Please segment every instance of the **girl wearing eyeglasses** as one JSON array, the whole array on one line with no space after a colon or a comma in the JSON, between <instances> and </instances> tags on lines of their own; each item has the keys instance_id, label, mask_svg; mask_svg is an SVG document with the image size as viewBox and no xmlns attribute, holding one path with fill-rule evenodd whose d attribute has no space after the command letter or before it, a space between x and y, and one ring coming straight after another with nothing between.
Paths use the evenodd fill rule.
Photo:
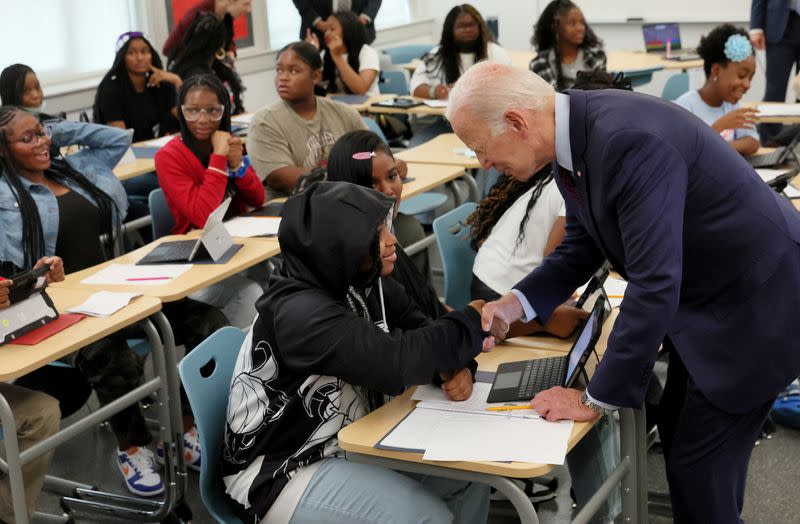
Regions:
<instances>
[{"instance_id":1,"label":"girl wearing eyeglasses","mask_svg":"<svg viewBox=\"0 0 800 524\"><path fill-rule=\"evenodd\" d=\"M175 105L176 93L182 82L181 78L176 74L164 71L160 56L141 32L129 32L120 36L117 41L117 53L112 66L98 86L94 104L94 122L121 128L134 130L133 142L147 140L178 131L177 112Z\"/></svg>"},{"instance_id":2,"label":"girl wearing eyeglasses","mask_svg":"<svg viewBox=\"0 0 800 524\"><path fill-rule=\"evenodd\" d=\"M172 232L180 235L194 228L203 228L211 212L218 207L227 196L233 197L226 218L244 213L249 208L262 207L264 200L264 188L244 154L241 139L231 134L231 107L224 85L212 74L192 76L183 83L178 93L180 136L167 143L154 157L158 179L175 222ZM221 308L232 324L238 327L248 327L255 314L255 302L262 292L261 286L249 279L239 275L235 275L222 282L204 290L191 298Z\"/></svg>"}]
</instances>

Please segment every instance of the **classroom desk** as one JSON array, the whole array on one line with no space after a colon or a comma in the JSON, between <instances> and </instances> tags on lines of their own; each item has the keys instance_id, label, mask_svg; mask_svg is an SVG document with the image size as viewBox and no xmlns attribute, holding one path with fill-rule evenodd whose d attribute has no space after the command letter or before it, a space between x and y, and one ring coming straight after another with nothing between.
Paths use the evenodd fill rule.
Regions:
<instances>
[{"instance_id":1,"label":"classroom desk","mask_svg":"<svg viewBox=\"0 0 800 524\"><path fill-rule=\"evenodd\" d=\"M29 462L104 420L156 391L161 399L168 399L178 395L177 384L170 384L167 371L169 359L152 321L159 322L161 302L155 298L143 296L133 300L130 304L113 315L103 318L88 317L41 342L33 346L6 344L0 351L0 380L7 381L15 379L72 353L89 344L138 322L144 330L152 347L156 377L62 430L20 454L16 431L5 431L4 441L16 521L24 524L28 522L20 464ZM134 506L121 506L131 498L94 491L89 486L62 479L54 479L60 486L74 491L75 497L64 497L63 502L73 509L98 509L131 519L136 518L146 521L160 521L171 513L180 497L175 485L176 471L172 458L167 461L164 478L165 493L163 502L137 499ZM58 311L62 312L85 301L92 291L86 290L51 287L47 290ZM158 411L162 427L162 436L168 448L173 441L174 434L172 420L181 413L170 413L169 402L160 402ZM15 428L12 410L6 400L0 394L0 419L4 428Z\"/></svg>"},{"instance_id":2,"label":"classroom desk","mask_svg":"<svg viewBox=\"0 0 800 524\"><path fill-rule=\"evenodd\" d=\"M464 169L456 165L434 164L408 163L408 177L415 179L403 184L402 196L401 201L449 183L454 180L464 176Z\"/></svg>"},{"instance_id":3,"label":"classroom desk","mask_svg":"<svg viewBox=\"0 0 800 524\"><path fill-rule=\"evenodd\" d=\"M576 334L566 339L561 339L555 336L546 334L542 335L535 335L516 337L507 340L502 344L517 347L521 347L567 353L571 348L574 342ZM603 329L597 342L596 347L598 354L603 355L608 343L608 338L614 326L619 313L619 308L612 308L611 312L604 321Z\"/></svg>"},{"instance_id":4,"label":"classroom desk","mask_svg":"<svg viewBox=\"0 0 800 524\"><path fill-rule=\"evenodd\" d=\"M762 117L758 116L758 122L761 123L800 124L800 116L772 116ZM746 107L752 107L754 108L760 105L783 106L797 106L797 104L788 104L777 102L746 102L742 104Z\"/></svg>"},{"instance_id":5,"label":"classroom desk","mask_svg":"<svg viewBox=\"0 0 800 524\"><path fill-rule=\"evenodd\" d=\"M400 98L404 98L411 99L423 102L423 104L421 105L409 108L398 108L374 106L371 105L365 110L369 113L378 114L402 114L420 116L444 116L446 111L446 107L430 107L424 104L424 102L427 99L411 96L404 96ZM398 95L390 95L389 98L393 98Z\"/></svg>"},{"instance_id":6,"label":"classroom desk","mask_svg":"<svg viewBox=\"0 0 800 524\"><path fill-rule=\"evenodd\" d=\"M365 102L352 103L346 102L341 99L336 98L343 95L330 94L326 96L332 100L348 106L354 109L360 113L371 111L371 104L383 100L394 98L398 95L390 94L379 94L371 95ZM345 95L348 96L360 96L358 95Z\"/></svg>"},{"instance_id":7,"label":"classroom desk","mask_svg":"<svg viewBox=\"0 0 800 524\"><path fill-rule=\"evenodd\" d=\"M464 169L476 169L481 167L477 157L470 157L455 152L455 150L467 150L465 144L453 133L446 133L438 136L429 141L418 146L401 151L394 156L409 163L439 164L459 166Z\"/></svg>"},{"instance_id":8,"label":"classroom desk","mask_svg":"<svg viewBox=\"0 0 800 524\"><path fill-rule=\"evenodd\" d=\"M504 494L514 506L524 524L539 523L531 500L508 478L531 478L546 474L552 470L553 465L514 462L510 463L492 462L437 462L423 460L422 454L378 449L374 446L414 408L415 401L411 401L411 388L382 407L342 429L338 433L339 443L349 460L379 465L392 469L488 484ZM647 522L646 458L644 414L642 410L621 409L620 413L621 425L621 463L573 522L586 522L617 483L622 482L623 522ZM480 370L494 371L501 362L553 356L551 351L505 346L499 346L489 353L477 357ZM572 449L591 427L590 423L575 423L567 448Z\"/></svg>"},{"instance_id":9,"label":"classroom desk","mask_svg":"<svg viewBox=\"0 0 800 524\"><path fill-rule=\"evenodd\" d=\"M138 158L135 160L128 163L116 166L113 170L114 174L120 181L124 181L130 179L155 171L155 166L153 158Z\"/></svg>"},{"instance_id":10,"label":"classroom desk","mask_svg":"<svg viewBox=\"0 0 800 524\"><path fill-rule=\"evenodd\" d=\"M103 290L124 292L139 291L148 296L155 297L164 302L173 302L184 298L194 292L200 290L253 266L279 253L280 249L277 238L234 238L234 243L242 243L243 247L226 264L195 264L191 269L164 285L138 287L125 285L101 285L83 284L81 281L113 263L124 264L133 264L151 251L155 245L165 241L184 240L188 238L197 238L199 231L194 231L184 235L172 235L163 237L143 247L104 263L67 275L63 282L52 284L53 287L59 287L89 289L93 291Z\"/></svg>"}]
</instances>

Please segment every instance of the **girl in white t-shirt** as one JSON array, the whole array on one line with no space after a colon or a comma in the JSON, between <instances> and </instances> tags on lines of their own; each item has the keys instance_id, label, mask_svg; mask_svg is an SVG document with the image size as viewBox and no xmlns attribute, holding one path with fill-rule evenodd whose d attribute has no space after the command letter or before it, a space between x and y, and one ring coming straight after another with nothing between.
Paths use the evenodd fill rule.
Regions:
<instances>
[{"instance_id":1,"label":"girl in white t-shirt","mask_svg":"<svg viewBox=\"0 0 800 524\"><path fill-rule=\"evenodd\" d=\"M327 29L324 36L327 49L323 51L323 79L322 84L327 93L365 94L370 95L379 94L379 56L377 51L366 43L366 32L358 17L351 11L343 11L332 14L326 21ZM319 49L320 47L317 37L309 29L305 40Z\"/></svg>"},{"instance_id":2,"label":"girl in white t-shirt","mask_svg":"<svg viewBox=\"0 0 800 524\"><path fill-rule=\"evenodd\" d=\"M527 180L521 181L502 175L468 220L471 230L473 246L477 251L473 269L471 293L473 299L494 300L508 293L512 287L541 263L544 258L556 248L565 235L565 203L553 179L551 166L547 166ZM553 314L547 325L543 326L536 321L512 324L509 336L516 336L544 331L563 337L569 336L584 314L579 310L562 304Z\"/></svg>"}]
</instances>

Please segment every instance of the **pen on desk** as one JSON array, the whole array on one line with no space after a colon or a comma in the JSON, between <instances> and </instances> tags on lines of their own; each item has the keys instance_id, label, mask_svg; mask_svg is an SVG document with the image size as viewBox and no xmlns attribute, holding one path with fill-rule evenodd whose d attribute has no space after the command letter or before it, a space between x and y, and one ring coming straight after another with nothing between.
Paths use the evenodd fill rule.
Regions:
<instances>
[{"instance_id":1,"label":"pen on desk","mask_svg":"<svg viewBox=\"0 0 800 524\"><path fill-rule=\"evenodd\" d=\"M126 281L143 281L164 280L169 280L173 278L171 277L166 276L163 276L159 277L140 277L126 278Z\"/></svg>"},{"instance_id":2,"label":"pen on desk","mask_svg":"<svg viewBox=\"0 0 800 524\"><path fill-rule=\"evenodd\" d=\"M624 297L624 295L608 295L608 298L611 299L623 299Z\"/></svg>"},{"instance_id":3,"label":"pen on desk","mask_svg":"<svg viewBox=\"0 0 800 524\"><path fill-rule=\"evenodd\" d=\"M499 411L522 410L530 410L534 409L527 404L523 405L512 405L498 406L490 407L486 408L486 411Z\"/></svg>"}]
</instances>

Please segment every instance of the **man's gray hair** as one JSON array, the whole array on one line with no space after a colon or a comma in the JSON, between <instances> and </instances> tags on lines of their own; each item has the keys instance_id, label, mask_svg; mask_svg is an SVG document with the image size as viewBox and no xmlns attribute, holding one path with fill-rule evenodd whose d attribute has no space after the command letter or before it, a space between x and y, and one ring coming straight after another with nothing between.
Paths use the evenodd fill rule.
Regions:
<instances>
[{"instance_id":1,"label":"man's gray hair","mask_svg":"<svg viewBox=\"0 0 800 524\"><path fill-rule=\"evenodd\" d=\"M534 73L528 70L498 63L483 61L469 68L458 80L450 92L446 116L450 120L452 116L466 109L474 116L488 125L490 131L494 137L503 131L506 124L504 118L505 112L512 109L537 111L544 107L543 103L546 98L554 96L554 90L551 85Z\"/></svg>"}]
</instances>

